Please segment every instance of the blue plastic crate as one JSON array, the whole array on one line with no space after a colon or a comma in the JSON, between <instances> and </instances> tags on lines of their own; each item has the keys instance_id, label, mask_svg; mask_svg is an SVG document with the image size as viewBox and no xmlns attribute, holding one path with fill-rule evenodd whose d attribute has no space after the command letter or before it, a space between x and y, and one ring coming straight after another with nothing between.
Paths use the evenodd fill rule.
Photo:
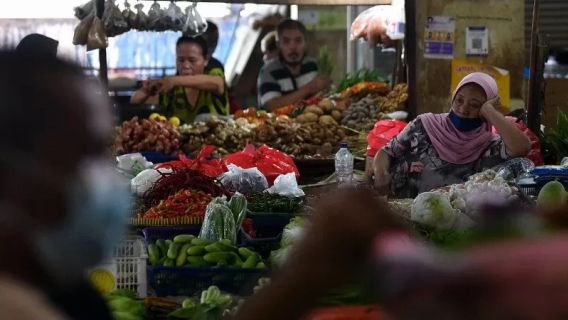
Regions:
<instances>
[{"instance_id":1,"label":"blue plastic crate","mask_svg":"<svg viewBox=\"0 0 568 320\"><path fill-rule=\"evenodd\" d=\"M221 290L230 293L240 295L247 295L251 294L255 285L267 270L261 269L221 268L217 267L203 268L181 267L149 266L147 271L150 289L151 287L157 296L191 296L199 294L210 286L215 285Z\"/></svg>"},{"instance_id":2,"label":"blue plastic crate","mask_svg":"<svg viewBox=\"0 0 568 320\"><path fill-rule=\"evenodd\" d=\"M246 247L250 248L261 255L264 259L268 259L271 252L280 248L280 244L282 233L280 233L274 237L256 238L251 237L241 229L239 233L239 237L238 241L240 247Z\"/></svg>"},{"instance_id":3,"label":"blue plastic crate","mask_svg":"<svg viewBox=\"0 0 568 320\"><path fill-rule=\"evenodd\" d=\"M295 215L296 214L290 213L270 213L252 212L248 212L247 215L248 218L252 219L254 228L256 229L258 238L270 238L275 237L282 233L284 228Z\"/></svg>"},{"instance_id":4,"label":"blue plastic crate","mask_svg":"<svg viewBox=\"0 0 568 320\"><path fill-rule=\"evenodd\" d=\"M197 225L195 226L191 226L169 227L149 227L142 230L146 243L150 243L154 242L159 239L172 239L176 236L180 234L191 234L196 236L200 233L201 225Z\"/></svg>"}]
</instances>

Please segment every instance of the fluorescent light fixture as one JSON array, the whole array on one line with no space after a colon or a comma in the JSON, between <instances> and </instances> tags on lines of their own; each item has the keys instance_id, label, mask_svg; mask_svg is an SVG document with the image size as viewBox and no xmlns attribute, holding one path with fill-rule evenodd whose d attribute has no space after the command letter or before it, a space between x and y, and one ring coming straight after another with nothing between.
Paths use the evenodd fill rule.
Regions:
<instances>
[{"instance_id":1,"label":"fluorescent light fixture","mask_svg":"<svg viewBox=\"0 0 568 320\"><path fill-rule=\"evenodd\" d=\"M293 20L298 20L298 5L291 5L290 8L290 18Z\"/></svg>"}]
</instances>

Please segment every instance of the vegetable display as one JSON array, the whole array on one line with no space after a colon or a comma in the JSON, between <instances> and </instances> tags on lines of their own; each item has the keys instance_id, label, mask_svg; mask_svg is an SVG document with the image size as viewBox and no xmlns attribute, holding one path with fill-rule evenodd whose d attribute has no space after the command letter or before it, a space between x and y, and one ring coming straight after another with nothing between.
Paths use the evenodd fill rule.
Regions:
<instances>
[{"instance_id":1,"label":"vegetable display","mask_svg":"<svg viewBox=\"0 0 568 320\"><path fill-rule=\"evenodd\" d=\"M248 209L253 212L266 212L289 213L297 212L300 208L302 203L302 198L294 198L273 194L262 192L258 192L247 195L248 205Z\"/></svg>"},{"instance_id":2,"label":"vegetable display","mask_svg":"<svg viewBox=\"0 0 568 320\"><path fill-rule=\"evenodd\" d=\"M244 110L239 110L235 112L234 117L236 119L246 119L249 123L254 124L260 124L264 122L269 119L269 114L265 111L257 111L255 107L251 107Z\"/></svg>"},{"instance_id":3,"label":"vegetable display","mask_svg":"<svg viewBox=\"0 0 568 320\"><path fill-rule=\"evenodd\" d=\"M243 149L251 139L251 130L257 125L251 124L246 118L237 118L236 120L224 121L212 118L206 122L198 122L181 126L178 130L181 134L182 148L186 154L196 154L205 144L217 147L217 155L225 155Z\"/></svg>"},{"instance_id":4,"label":"vegetable display","mask_svg":"<svg viewBox=\"0 0 568 320\"><path fill-rule=\"evenodd\" d=\"M556 127L550 129L543 133L543 137L542 142L543 152L546 157L545 162L552 164L556 164L560 163L561 159L568 155L568 114L560 111L558 111Z\"/></svg>"},{"instance_id":5,"label":"vegetable display","mask_svg":"<svg viewBox=\"0 0 568 320\"><path fill-rule=\"evenodd\" d=\"M151 207L182 189L189 188L202 191L213 196L228 195L228 191L215 179L204 175L194 170L187 168L174 168L170 173L161 172L161 176L144 195L143 198L144 202L147 207Z\"/></svg>"},{"instance_id":6,"label":"vegetable display","mask_svg":"<svg viewBox=\"0 0 568 320\"><path fill-rule=\"evenodd\" d=\"M141 320L146 319L146 309L144 301L140 300L136 300L136 294L132 291L123 289L119 289L113 291L104 297L112 313L113 318L117 320Z\"/></svg>"},{"instance_id":7,"label":"vegetable display","mask_svg":"<svg viewBox=\"0 0 568 320\"><path fill-rule=\"evenodd\" d=\"M298 242L302 237L309 221L305 218L301 217L295 217L291 219L289 224L284 228L280 245L280 249L271 252L269 260L273 264L277 266L281 266L285 262L289 255L294 244Z\"/></svg>"},{"instance_id":8,"label":"vegetable display","mask_svg":"<svg viewBox=\"0 0 568 320\"><path fill-rule=\"evenodd\" d=\"M133 153L143 151L153 151L162 152L168 154L173 154L180 151L180 134L177 132L172 124L166 121L159 120L141 119L135 117L130 120L123 122L122 126L117 129L117 134L114 143L114 150L116 154Z\"/></svg>"},{"instance_id":9,"label":"vegetable display","mask_svg":"<svg viewBox=\"0 0 568 320\"><path fill-rule=\"evenodd\" d=\"M361 70L355 73L348 73L340 82L337 87L336 92L340 93L341 92L359 83L364 81L373 82L384 82L384 79L379 75L379 71L376 69L371 70Z\"/></svg>"},{"instance_id":10,"label":"vegetable display","mask_svg":"<svg viewBox=\"0 0 568 320\"><path fill-rule=\"evenodd\" d=\"M182 189L148 210L143 215L144 218L171 218L187 216L194 216L203 217L205 214L206 207L213 198L212 196L202 191L191 189Z\"/></svg>"},{"instance_id":11,"label":"vegetable display","mask_svg":"<svg viewBox=\"0 0 568 320\"><path fill-rule=\"evenodd\" d=\"M176 310L168 315L168 319L173 319L214 320L222 319L224 315L228 312L231 306L235 303L235 299L229 294L223 294L217 286L212 286L202 292L199 299L187 298L182 302L182 308Z\"/></svg>"},{"instance_id":12,"label":"vegetable display","mask_svg":"<svg viewBox=\"0 0 568 320\"><path fill-rule=\"evenodd\" d=\"M246 215L247 205L247 200L242 194L236 193L228 202L225 197L219 197L210 202L207 207L205 217L199 236L200 239L204 239L210 241L216 241L224 239L228 239L232 244L236 243L237 234Z\"/></svg>"},{"instance_id":13,"label":"vegetable display","mask_svg":"<svg viewBox=\"0 0 568 320\"><path fill-rule=\"evenodd\" d=\"M318 70L321 75L329 76L332 74L333 70L333 62L327 46L324 46L320 48L319 52L318 61L318 65L319 69Z\"/></svg>"},{"instance_id":14,"label":"vegetable display","mask_svg":"<svg viewBox=\"0 0 568 320\"><path fill-rule=\"evenodd\" d=\"M249 249L243 247L238 248L233 245L232 241L225 239L218 241L211 241L204 239L198 238L192 235L183 234L177 236L172 240L166 240L160 239L155 242L148 245L148 259L150 264L155 266L186 267L202 268L215 267L252 268L262 269L266 267L259 254Z\"/></svg>"}]
</instances>

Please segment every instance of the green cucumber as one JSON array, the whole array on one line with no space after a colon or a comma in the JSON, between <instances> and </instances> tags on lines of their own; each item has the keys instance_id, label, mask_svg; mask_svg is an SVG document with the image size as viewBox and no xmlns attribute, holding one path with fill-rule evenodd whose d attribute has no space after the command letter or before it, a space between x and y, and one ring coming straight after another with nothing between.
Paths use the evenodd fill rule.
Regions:
<instances>
[{"instance_id":1,"label":"green cucumber","mask_svg":"<svg viewBox=\"0 0 568 320\"><path fill-rule=\"evenodd\" d=\"M233 252L238 253L238 248L232 245L230 242L230 240L227 240L229 243L228 245L226 241L225 243L225 240L222 240L215 243L223 252L227 251L228 252Z\"/></svg>"},{"instance_id":2,"label":"green cucumber","mask_svg":"<svg viewBox=\"0 0 568 320\"><path fill-rule=\"evenodd\" d=\"M266 267L265 263L263 262L259 262L256 266L256 268L261 269L265 269Z\"/></svg>"},{"instance_id":3,"label":"green cucumber","mask_svg":"<svg viewBox=\"0 0 568 320\"><path fill-rule=\"evenodd\" d=\"M215 243L205 246L205 250L209 253L219 252L223 252L224 251L222 247L217 243Z\"/></svg>"},{"instance_id":4,"label":"green cucumber","mask_svg":"<svg viewBox=\"0 0 568 320\"><path fill-rule=\"evenodd\" d=\"M176 266L180 267L184 265L186 262L187 255L187 251L191 246L191 244L187 243L186 242L181 248L176 260Z\"/></svg>"},{"instance_id":5,"label":"green cucumber","mask_svg":"<svg viewBox=\"0 0 568 320\"><path fill-rule=\"evenodd\" d=\"M172 243L169 247L167 254L167 257L170 259L175 260L177 257L179 253L180 247L181 245L177 243Z\"/></svg>"},{"instance_id":6,"label":"green cucumber","mask_svg":"<svg viewBox=\"0 0 568 320\"><path fill-rule=\"evenodd\" d=\"M166 256L167 254L168 247L169 247L164 240L165 239L157 239L155 243L159 248L160 249L160 253L161 257Z\"/></svg>"},{"instance_id":7,"label":"green cucumber","mask_svg":"<svg viewBox=\"0 0 568 320\"><path fill-rule=\"evenodd\" d=\"M247 259L251 256L255 254L255 252L254 252L249 249L245 247L242 247L238 249L238 251L241 257L245 258L243 259Z\"/></svg>"},{"instance_id":8,"label":"green cucumber","mask_svg":"<svg viewBox=\"0 0 568 320\"><path fill-rule=\"evenodd\" d=\"M164 262L164 264L162 265L167 266L174 266L174 260L169 258L167 258Z\"/></svg>"},{"instance_id":9,"label":"green cucumber","mask_svg":"<svg viewBox=\"0 0 568 320\"><path fill-rule=\"evenodd\" d=\"M245 262L243 263L242 268L255 268L259 262L260 261L260 257L255 253L247 258Z\"/></svg>"},{"instance_id":10,"label":"green cucumber","mask_svg":"<svg viewBox=\"0 0 568 320\"><path fill-rule=\"evenodd\" d=\"M156 265L159 263L161 255L160 256L160 251L159 247L155 244L151 244L149 245L148 246L148 258L151 265Z\"/></svg>"},{"instance_id":11,"label":"green cucumber","mask_svg":"<svg viewBox=\"0 0 568 320\"><path fill-rule=\"evenodd\" d=\"M206 262L202 256L188 256L187 259L189 266L194 267L207 267L211 265L207 262L207 260Z\"/></svg>"},{"instance_id":12,"label":"green cucumber","mask_svg":"<svg viewBox=\"0 0 568 320\"><path fill-rule=\"evenodd\" d=\"M212 243L213 242L205 239L198 238L194 238L191 242L192 245L200 246L204 246L208 245Z\"/></svg>"},{"instance_id":13,"label":"green cucumber","mask_svg":"<svg viewBox=\"0 0 568 320\"><path fill-rule=\"evenodd\" d=\"M195 237L194 235L186 234L181 234L176 236L175 236L173 240L174 243L179 243L181 244L186 243L190 243Z\"/></svg>"},{"instance_id":14,"label":"green cucumber","mask_svg":"<svg viewBox=\"0 0 568 320\"><path fill-rule=\"evenodd\" d=\"M209 253L203 256L204 260L210 263L227 265L233 263L235 259L235 254L231 252L212 252L214 253Z\"/></svg>"},{"instance_id":15,"label":"green cucumber","mask_svg":"<svg viewBox=\"0 0 568 320\"><path fill-rule=\"evenodd\" d=\"M192 246L188 248L186 252L188 256L201 256L207 253L204 246Z\"/></svg>"}]
</instances>

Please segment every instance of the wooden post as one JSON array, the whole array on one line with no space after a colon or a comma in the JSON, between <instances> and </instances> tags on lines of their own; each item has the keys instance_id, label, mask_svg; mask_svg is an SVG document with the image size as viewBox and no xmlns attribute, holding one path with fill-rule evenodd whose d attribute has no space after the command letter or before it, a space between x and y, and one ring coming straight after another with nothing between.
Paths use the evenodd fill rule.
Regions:
<instances>
[{"instance_id":1,"label":"wooden post","mask_svg":"<svg viewBox=\"0 0 568 320\"><path fill-rule=\"evenodd\" d=\"M416 8L416 0L406 0L405 4L406 22L404 45L404 57L407 74L406 76L408 88L408 92L407 111L409 115L409 120L417 116L417 53L418 49L417 49Z\"/></svg>"},{"instance_id":2,"label":"wooden post","mask_svg":"<svg viewBox=\"0 0 568 320\"><path fill-rule=\"evenodd\" d=\"M107 59L106 48L101 48L103 49L99 49L99 77L101 82L107 89L108 85L108 72ZM97 17L101 20L104 12L104 0L96 0L96 7Z\"/></svg>"}]
</instances>

